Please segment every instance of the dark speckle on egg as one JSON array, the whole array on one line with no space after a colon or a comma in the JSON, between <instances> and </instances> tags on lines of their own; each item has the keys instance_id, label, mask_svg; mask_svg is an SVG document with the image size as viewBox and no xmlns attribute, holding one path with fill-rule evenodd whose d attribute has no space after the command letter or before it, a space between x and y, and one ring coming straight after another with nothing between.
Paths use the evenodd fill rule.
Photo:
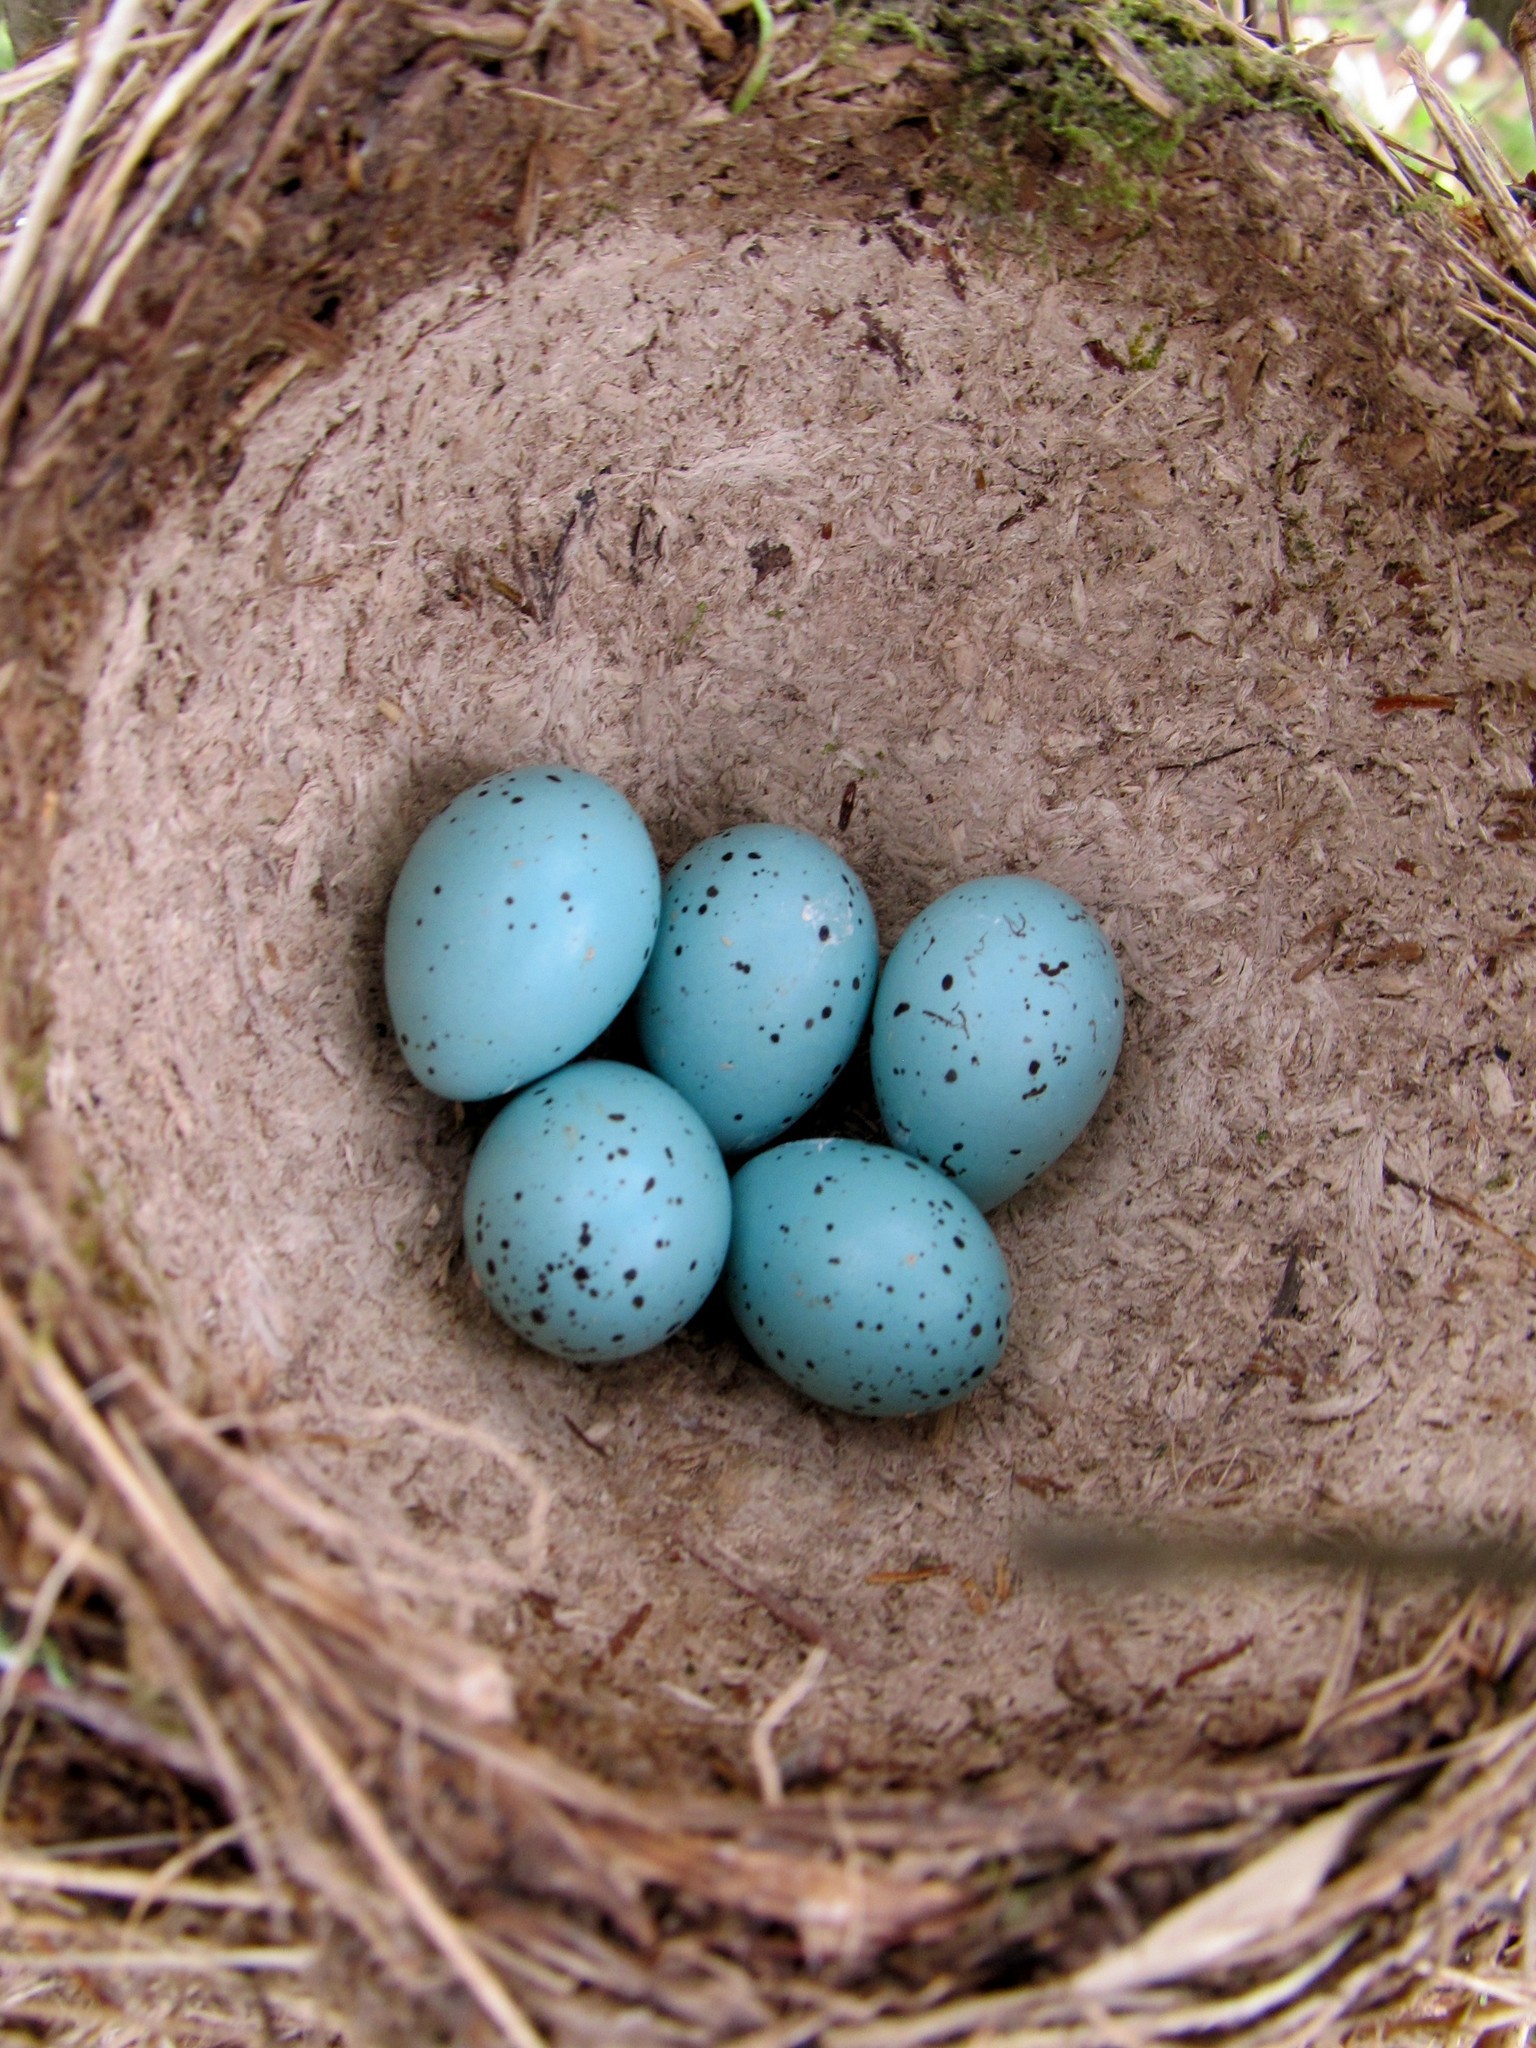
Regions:
<instances>
[{"instance_id":1,"label":"dark speckle on egg","mask_svg":"<svg viewBox=\"0 0 1536 2048\"><path fill-rule=\"evenodd\" d=\"M764 1362L820 1400L858 1414L908 1414L943 1405L985 1378L1003 1352L1009 1307L1009 1277L996 1241L969 1201L931 1167L888 1150L846 1139L782 1145L740 1168L734 1183L735 1224L726 1274L727 1296L743 1332ZM967 1257L940 1256L933 1218L967 1212L973 1221L965 1236L949 1232ZM901 1363L918 1353L926 1362L920 1367Z\"/></svg>"},{"instance_id":2,"label":"dark speckle on egg","mask_svg":"<svg viewBox=\"0 0 1536 2048\"><path fill-rule=\"evenodd\" d=\"M621 1358L653 1347L695 1314L720 1271L729 1234L729 1189L719 1151L696 1112L655 1076L612 1061L578 1063L514 1098L487 1129L472 1164L465 1209L470 1257L498 1314L531 1342L581 1362ZM503 1255L487 1262L480 1247L488 1223ZM606 1145L602 1134L622 1123L625 1145Z\"/></svg>"},{"instance_id":3,"label":"dark speckle on egg","mask_svg":"<svg viewBox=\"0 0 1536 2048\"><path fill-rule=\"evenodd\" d=\"M477 785L432 821L413 847L391 896L385 939L385 990L396 1027L408 1015L433 1025L401 1044L408 1066L439 1093L463 1102L508 1093L561 1063L571 1047L590 1043L618 1014L648 959L659 907L659 875L645 826L617 790L578 770L523 769ZM417 1057L419 1040L435 1035L443 1041L443 1053L429 1063ZM493 903L520 913L488 930L484 913ZM583 813L590 831L572 830L576 815ZM547 937L557 923L564 928L559 940Z\"/></svg>"},{"instance_id":4,"label":"dark speckle on egg","mask_svg":"<svg viewBox=\"0 0 1536 2048\"><path fill-rule=\"evenodd\" d=\"M882 975L872 1020L871 1069L883 1118L903 1146L950 1173L985 1208L991 1208L1033 1180L1082 1131L1109 1083L1120 1044L1122 1008L1118 971L1102 933L1080 903L1035 878L997 877L962 885L921 912L898 943ZM1049 1090L1040 1075L1048 1063L1053 1077Z\"/></svg>"},{"instance_id":5,"label":"dark speckle on egg","mask_svg":"<svg viewBox=\"0 0 1536 2048\"><path fill-rule=\"evenodd\" d=\"M879 959L873 914L857 879L832 849L809 835L781 825L737 827L691 850L671 873L662 901L662 940L640 990L636 1013L642 1048L650 1065L696 1105L720 1143L735 1154L750 1151L779 1135L821 1096L846 1064L861 1031Z\"/></svg>"}]
</instances>

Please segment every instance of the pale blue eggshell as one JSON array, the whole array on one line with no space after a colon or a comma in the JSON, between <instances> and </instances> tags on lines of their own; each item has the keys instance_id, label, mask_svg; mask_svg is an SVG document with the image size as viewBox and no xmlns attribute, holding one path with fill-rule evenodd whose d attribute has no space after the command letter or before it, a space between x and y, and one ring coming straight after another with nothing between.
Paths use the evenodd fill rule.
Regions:
<instances>
[{"instance_id":1,"label":"pale blue eggshell","mask_svg":"<svg viewBox=\"0 0 1536 2048\"><path fill-rule=\"evenodd\" d=\"M1084 1129L1108 1088L1121 1048L1124 1018L1122 981L1111 950L1089 911L1061 890L1033 878L995 877L962 884L930 905L909 925L882 972L872 1017L871 1066L881 1114L894 1143L952 1175L983 1210L990 1210L1036 1178Z\"/></svg>"},{"instance_id":2,"label":"pale blue eggshell","mask_svg":"<svg viewBox=\"0 0 1536 2048\"><path fill-rule=\"evenodd\" d=\"M589 1364L624 1359L661 1343L697 1313L719 1277L730 1239L731 1187L719 1150L697 1113L657 1077L627 1064L596 1060L577 1063L534 1084L513 1099L486 1129L472 1161L464 1202L465 1243L470 1263L493 1310L532 1346Z\"/></svg>"},{"instance_id":3,"label":"pale blue eggshell","mask_svg":"<svg viewBox=\"0 0 1536 2048\"><path fill-rule=\"evenodd\" d=\"M426 827L406 860L390 901L385 938L385 989L397 1041L414 1076L438 1095L467 1102L507 1093L577 1057L614 1020L632 993L650 957L659 917L661 875L645 826L621 794L596 776L557 763L499 774L465 791Z\"/></svg>"},{"instance_id":4,"label":"pale blue eggshell","mask_svg":"<svg viewBox=\"0 0 1536 2048\"><path fill-rule=\"evenodd\" d=\"M869 1013L879 965L875 917L859 878L833 850L809 833L788 826L750 825L733 828L693 848L670 873L663 893L661 932L641 986L635 1014L646 1061L698 1109L726 1153L749 1152L785 1132L825 1093L851 1056Z\"/></svg>"},{"instance_id":5,"label":"pale blue eggshell","mask_svg":"<svg viewBox=\"0 0 1536 2048\"><path fill-rule=\"evenodd\" d=\"M740 1329L763 1362L802 1392L827 1405L863 1416L911 1415L943 1407L976 1390L1003 1357L1012 1299L1006 1262L988 1224L965 1193L936 1169L895 1151L849 1139L795 1141L762 1153L739 1169L733 1181L734 1222L726 1275L727 1298Z\"/></svg>"}]
</instances>

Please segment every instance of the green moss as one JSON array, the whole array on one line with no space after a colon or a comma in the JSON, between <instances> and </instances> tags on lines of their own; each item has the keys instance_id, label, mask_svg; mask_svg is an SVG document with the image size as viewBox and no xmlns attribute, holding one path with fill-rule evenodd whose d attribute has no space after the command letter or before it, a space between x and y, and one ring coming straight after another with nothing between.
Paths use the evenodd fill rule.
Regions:
<instances>
[{"instance_id":1,"label":"green moss","mask_svg":"<svg viewBox=\"0 0 1536 2048\"><path fill-rule=\"evenodd\" d=\"M73 1689L74 1682L63 1659L60 1649L52 1637L45 1636L30 1659L29 1668L40 1669L56 1689ZM0 1624L0 1671L11 1671L17 1664L20 1638L13 1639Z\"/></svg>"},{"instance_id":2,"label":"green moss","mask_svg":"<svg viewBox=\"0 0 1536 2048\"><path fill-rule=\"evenodd\" d=\"M67 1310L69 1303L65 1285L50 1268L40 1265L26 1275L25 1299L31 1325L43 1342L51 1343L56 1326Z\"/></svg>"},{"instance_id":3,"label":"green moss","mask_svg":"<svg viewBox=\"0 0 1536 2048\"><path fill-rule=\"evenodd\" d=\"M1397 203L1403 218L1423 220L1439 226L1454 228L1459 216L1465 216L1469 210L1465 196L1457 186L1442 178L1425 185L1412 196L1405 196Z\"/></svg>"},{"instance_id":4,"label":"green moss","mask_svg":"<svg viewBox=\"0 0 1536 2048\"><path fill-rule=\"evenodd\" d=\"M679 635L675 644L675 652L679 657L688 649L704 622L709 609L707 601L700 600L696 605L690 619Z\"/></svg>"},{"instance_id":5,"label":"green moss","mask_svg":"<svg viewBox=\"0 0 1536 2048\"><path fill-rule=\"evenodd\" d=\"M1127 346L1127 366L1133 373L1155 370L1161 361L1168 338L1168 330L1166 324L1154 319L1143 322Z\"/></svg>"},{"instance_id":6,"label":"green moss","mask_svg":"<svg viewBox=\"0 0 1536 2048\"><path fill-rule=\"evenodd\" d=\"M1280 516L1281 543L1287 566L1295 570L1305 569L1319 561L1319 550L1305 513L1295 510L1284 510Z\"/></svg>"},{"instance_id":7,"label":"green moss","mask_svg":"<svg viewBox=\"0 0 1536 2048\"><path fill-rule=\"evenodd\" d=\"M24 1119L46 1107L49 1052L45 1043L24 1054L14 1051L10 1054L9 1079L16 1103Z\"/></svg>"},{"instance_id":8,"label":"green moss","mask_svg":"<svg viewBox=\"0 0 1536 2048\"><path fill-rule=\"evenodd\" d=\"M908 40L927 52L937 47L934 35L899 6L881 5L859 15L858 28L861 41L883 36L890 39Z\"/></svg>"},{"instance_id":9,"label":"green moss","mask_svg":"<svg viewBox=\"0 0 1536 2048\"><path fill-rule=\"evenodd\" d=\"M903 36L936 47L955 61L964 89L954 137L964 148L968 194L991 212L1016 209L1017 158L1074 170L1062 196L1069 210L1145 214L1154 203L1161 179L1193 125L1214 115L1265 106L1305 106L1315 113L1318 106L1294 62L1235 38L1188 0L1100 0L1092 6L1070 0L913 0L904 8L850 9L846 18L867 33ZM1168 120L1143 105L1094 47L1107 34L1125 43L1153 81L1178 103L1180 111Z\"/></svg>"}]
</instances>

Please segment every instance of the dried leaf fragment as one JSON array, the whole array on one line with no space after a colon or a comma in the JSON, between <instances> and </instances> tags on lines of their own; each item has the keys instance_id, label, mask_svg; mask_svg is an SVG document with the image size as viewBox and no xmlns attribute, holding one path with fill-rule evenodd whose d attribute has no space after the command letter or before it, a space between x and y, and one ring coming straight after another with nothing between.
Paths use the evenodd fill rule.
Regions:
<instances>
[{"instance_id":1,"label":"dried leaf fragment","mask_svg":"<svg viewBox=\"0 0 1536 2048\"><path fill-rule=\"evenodd\" d=\"M1193 1976L1238 1955L1244 1949L1277 1936L1310 1905L1367 1818L1383 1802L1380 1792L1364 1796L1313 1820L1231 1876L1156 1921L1138 1939L1079 1972L1073 1981L1074 1989L1099 1999Z\"/></svg>"}]
</instances>

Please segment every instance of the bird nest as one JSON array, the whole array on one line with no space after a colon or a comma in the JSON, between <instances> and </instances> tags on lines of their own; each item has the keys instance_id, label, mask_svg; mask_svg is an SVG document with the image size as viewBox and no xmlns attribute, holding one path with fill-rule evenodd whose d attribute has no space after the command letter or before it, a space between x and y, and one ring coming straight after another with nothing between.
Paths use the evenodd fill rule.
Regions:
<instances>
[{"instance_id":1,"label":"bird nest","mask_svg":"<svg viewBox=\"0 0 1536 2048\"><path fill-rule=\"evenodd\" d=\"M530 13L245 0L213 10L116 4L1 84L15 202L0 264L4 1061L0 1067L3 2001L28 2038L725 2043L771 2048L1509 2036L1536 2020L1527 1938L1536 1754L1536 1579L1523 1544L1533 1449L1532 1073L1536 253L1498 165L1437 101L1462 206L1328 108L1302 67L1199 4L715 14L703 1L556 0ZM875 1423L820 1412L755 1367L712 1307L656 1355L588 1374L520 1349L473 1291L454 1222L477 1116L421 1095L388 1042L379 972L384 904L410 839L455 790L508 763L557 757L607 775L639 806L665 859L726 824L773 818L832 839L867 881L887 947L920 905L966 876L1027 868L1090 903L1123 964L1126 1057L1095 1128L996 1222L1019 1302L1008 1357L983 1393L934 1419ZM856 1077L828 1127L872 1129Z\"/></svg>"}]
</instances>

